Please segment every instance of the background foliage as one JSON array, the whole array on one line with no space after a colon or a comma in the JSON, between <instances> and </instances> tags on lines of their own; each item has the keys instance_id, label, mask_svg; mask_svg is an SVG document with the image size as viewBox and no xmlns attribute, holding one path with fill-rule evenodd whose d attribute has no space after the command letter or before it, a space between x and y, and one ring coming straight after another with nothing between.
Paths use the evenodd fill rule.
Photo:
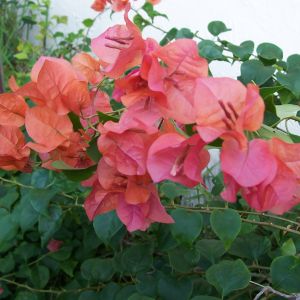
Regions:
<instances>
[{"instance_id":1,"label":"background foliage","mask_svg":"<svg viewBox=\"0 0 300 300\"><path fill-rule=\"evenodd\" d=\"M177 223L171 225L153 224L146 233L138 232L129 234L113 212L99 216L90 224L81 205L89 190L80 186L79 182L85 174L69 171L58 173L38 168L30 174L0 172L0 187L0 299L34 300L38 299L121 300L149 300L153 299L178 300L254 299L257 295L269 299L296 298L295 294L300 293L300 234L299 207L281 217L249 211L242 198L235 204L226 204L219 196L223 186L223 180L215 168L206 170L205 181L212 188L209 193L198 187L193 191L177 184L167 182L159 185L160 197ZM296 54L284 60L282 51L278 46L268 43L262 43L256 47L252 41L244 41L239 46L222 39L222 33L230 30L220 21L213 21L207 27L213 38L208 41L186 28L173 28L168 31L156 27L153 22L157 17L167 17L158 12L149 4L145 4L141 10L135 12L134 22L142 29L151 25L165 33L161 45L181 37L198 39L200 54L210 61L226 61L231 64L241 61L241 73L239 80L245 83L254 82L261 87L261 94L266 104L265 124L259 135L266 137L274 134L287 141L299 142L299 137L277 127L279 123L290 119L299 121L300 76L300 55ZM19 81L23 80L35 59L43 53L70 58L79 49L87 50L89 41L87 32L93 24L93 19L84 20L83 28L76 33L50 32L49 23L67 23L66 16L49 16L49 1L6 1L1 2L0 50L6 80L12 74L16 74ZM38 44L32 44L28 39L31 33L38 36ZM48 39L56 41L48 47ZM260 291L266 291L267 296L259 295ZM12 18L18 21L12 23Z\"/></svg>"}]
</instances>

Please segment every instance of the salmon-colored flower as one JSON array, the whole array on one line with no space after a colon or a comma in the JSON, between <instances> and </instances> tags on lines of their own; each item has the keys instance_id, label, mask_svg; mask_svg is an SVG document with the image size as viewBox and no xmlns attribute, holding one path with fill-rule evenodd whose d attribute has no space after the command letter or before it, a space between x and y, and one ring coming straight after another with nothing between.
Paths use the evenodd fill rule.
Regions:
<instances>
[{"instance_id":1,"label":"salmon-colored flower","mask_svg":"<svg viewBox=\"0 0 300 300\"><path fill-rule=\"evenodd\" d=\"M276 214L281 214L287 211L300 202L299 184L300 174L299 170L300 160L300 146L297 144L288 144L274 137L273 139L268 141L257 139L251 141L246 149L240 146L238 142L234 139L225 140L221 153L221 167L224 174L224 180L226 188L222 194L224 199L231 202L235 202L237 192L240 191L242 195L251 207L258 211L270 211Z\"/></svg>"},{"instance_id":2,"label":"salmon-colored flower","mask_svg":"<svg viewBox=\"0 0 300 300\"><path fill-rule=\"evenodd\" d=\"M129 0L109 0L107 1L111 3L112 10L115 10L113 11L118 12L124 10L129 2Z\"/></svg>"},{"instance_id":3,"label":"salmon-colored flower","mask_svg":"<svg viewBox=\"0 0 300 300\"><path fill-rule=\"evenodd\" d=\"M71 120L66 116L61 116L57 114L49 108L45 107L35 107L28 110L27 111L25 119L25 124L27 132L34 142L29 142L27 145L34 150L41 153L46 153L50 152L58 147L62 145L68 146L70 142L69 139L73 131L73 126Z\"/></svg>"},{"instance_id":4,"label":"salmon-colored flower","mask_svg":"<svg viewBox=\"0 0 300 300\"><path fill-rule=\"evenodd\" d=\"M25 138L22 132L18 127L14 126L0 126L0 137L1 141L0 146L0 168L8 171L13 170L18 170L23 171L28 163L30 153L30 149L25 145Z\"/></svg>"},{"instance_id":5,"label":"salmon-colored flower","mask_svg":"<svg viewBox=\"0 0 300 300\"><path fill-rule=\"evenodd\" d=\"M63 161L67 165L71 167L76 168L82 169L87 168L95 164L89 157L86 151L88 147L88 143L90 140L89 136L83 133L77 132L73 132L69 138L69 142L64 144L68 146L60 146L48 153L40 153L40 156L43 162L42 167L49 169L56 170L53 164L56 161Z\"/></svg>"},{"instance_id":6,"label":"salmon-colored flower","mask_svg":"<svg viewBox=\"0 0 300 300\"><path fill-rule=\"evenodd\" d=\"M190 104L195 109L197 128L199 134L205 142L210 142L219 137L233 136L244 143L247 140L243 138L243 131L253 131L257 130L261 127L263 120L265 106L263 101L259 94L258 88L254 84L249 84L246 89L239 81L228 78L202 78L197 80L197 84L194 93L194 103Z\"/></svg>"},{"instance_id":7,"label":"salmon-colored flower","mask_svg":"<svg viewBox=\"0 0 300 300\"><path fill-rule=\"evenodd\" d=\"M69 83L65 88L63 98L62 98L65 106L66 106L68 110L74 112L75 114L80 116L84 110L90 106L92 102L88 88L88 86L87 82L75 80Z\"/></svg>"},{"instance_id":8,"label":"salmon-colored flower","mask_svg":"<svg viewBox=\"0 0 300 300\"><path fill-rule=\"evenodd\" d=\"M207 150L203 148L205 144L197 134L188 139L177 133L166 133L157 138L150 148L148 153L147 166L148 171L155 183L164 180L171 180L180 183L189 187L193 187L202 182L201 172L207 165L209 161L209 154Z\"/></svg>"},{"instance_id":9,"label":"salmon-colored flower","mask_svg":"<svg viewBox=\"0 0 300 300\"><path fill-rule=\"evenodd\" d=\"M98 37L92 40L91 46L93 51L100 59L102 64L105 66L104 73L110 77L115 79L119 77L127 70L140 64L142 60L142 56L145 49L145 43L142 38L140 30L128 19L128 12L131 6L127 6L125 16L126 25L116 25L111 27Z\"/></svg>"},{"instance_id":10,"label":"salmon-colored flower","mask_svg":"<svg viewBox=\"0 0 300 300\"><path fill-rule=\"evenodd\" d=\"M90 55L86 53L82 52L75 55L72 59L72 64L76 71L78 71L80 74L84 79L92 84L98 84L103 78L103 76L100 71L100 61L97 60Z\"/></svg>"},{"instance_id":11,"label":"salmon-colored flower","mask_svg":"<svg viewBox=\"0 0 300 300\"><path fill-rule=\"evenodd\" d=\"M96 11L101 12L103 11L105 7L108 3L111 4L111 8L116 12L121 11L125 9L127 4L128 4L129 0L95 0L91 7L93 9Z\"/></svg>"},{"instance_id":12,"label":"salmon-colored flower","mask_svg":"<svg viewBox=\"0 0 300 300\"><path fill-rule=\"evenodd\" d=\"M97 142L99 151L101 152L105 161L111 166L117 169L121 173L127 175L142 175L146 174L146 164L147 152L150 145L154 138L154 137L138 129L125 130L120 126L115 126L115 123L111 122L107 122L104 126L98 126L101 134Z\"/></svg>"},{"instance_id":13,"label":"salmon-colored flower","mask_svg":"<svg viewBox=\"0 0 300 300\"><path fill-rule=\"evenodd\" d=\"M32 69L31 76L32 81L17 90L16 93L29 98L39 106L47 106L56 112L60 115L64 115L73 110L77 113L89 105L87 85L78 79L78 75L75 70L69 62L63 59L45 57L41 57ZM70 89L74 90L76 93L70 93Z\"/></svg>"},{"instance_id":14,"label":"salmon-colored flower","mask_svg":"<svg viewBox=\"0 0 300 300\"><path fill-rule=\"evenodd\" d=\"M0 125L7 125L20 127L20 126L24 125L25 114L28 107L25 101L22 97L17 95L13 93L6 93L4 94L0 94Z\"/></svg>"},{"instance_id":15,"label":"salmon-colored flower","mask_svg":"<svg viewBox=\"0 0 300 300\"><path fill-rule=\"evenodd\" d=\"M126 226L128 231L132 232L138 230L144 231L154 222L167 223L165 224L175 223L171 216L166 213L165 209L160 202L159 197L156 190L153 185L150 196L147 202L134 205L130 204L121 196L116 210L117 214L120 219Z\"/></svg>"},{"instance_id":16,"label":"salmon-colored flower","mask_svg":"<svg viewBox=\"0 0 300 300\"><path fill-rule=\"evenodd\" d=\"M95 10L95 11L102 12L104 9L107 3L107 0L95 0L92 5L91 8Z\"/></svg>"},{"instance_id":17,"label":"salmon-colored flower","mask_svg":"<svg viewBox=\"0 0 300 300\"><path fill-rule=\"evenodd\" d=\"M97 175L93 176L90 180L84 182L84 186L93 186L93 190L84 203L85 210L90 220L94 219L96 215L105 213L116 209L118 215L120 219L127 227L128 231L141 230L145 230L154 222L172 223L173 220L165 211L159 200L156 189L150 178L147 174L142 176L127 176L119 172L113 167L107 164L103 158L99 162L97 171Z\"/></svg>"}]
</instances>

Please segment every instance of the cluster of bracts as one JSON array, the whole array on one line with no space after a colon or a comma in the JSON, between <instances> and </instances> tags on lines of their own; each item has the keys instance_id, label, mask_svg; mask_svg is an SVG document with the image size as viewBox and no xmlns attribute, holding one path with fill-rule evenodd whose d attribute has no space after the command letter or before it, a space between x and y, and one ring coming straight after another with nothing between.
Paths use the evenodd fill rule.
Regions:
<instances>
[{"instance_id":1,"label":"cluster of bracts","mask_svg":"<svg viewBox=\"0 0 300 300\"><path fill-rule=\"evenodd\" d=\"M173 219L167 213L160 201L156 184L165 180L176 182L191 188L203 183L202 174L210 159L207 147L216 141L222 145L220 152L221 169L224 178L225 188L221 195L225 201L235 202L239 192L251 208L259 211L270 211L276 214L284 213L299 203L300 155L300 145L287 143L276 138L268 140L261 139L257 132L262 126L265 107L257 86L250 84L246 86L234 79L208 77L208 62L199 56L196 42L191 39L179 39L162 47L152 38L143 39L140 31L128 18L129 4L125 1L110 1L111 3L125 2L125 24L113 26L92 41L91 47L97 59L86 53L79 53L69 62L60 58L41 57L32 69L30 82L20 87L12 77L9 84L12 92L0 95L0 167L5 170L31 171L32 163L29 153L33 150L38 154L44 168L55 169L55 162L62 162L73 168L85 169L96 164L86 153L91 141L96 138L99 151L102 155L95 174L81 184L92 187L91 193L85 201L85 210L90 220L113 209L129 231L146 230L152 222L172 223ZM109 97L101 88L104 82L114 83L112 98L125 106L118 121L101 122L101 114L113 115ZM74 130L70 117L71 113L80 119L82 129Z\"/></svg>"}]
</instances>

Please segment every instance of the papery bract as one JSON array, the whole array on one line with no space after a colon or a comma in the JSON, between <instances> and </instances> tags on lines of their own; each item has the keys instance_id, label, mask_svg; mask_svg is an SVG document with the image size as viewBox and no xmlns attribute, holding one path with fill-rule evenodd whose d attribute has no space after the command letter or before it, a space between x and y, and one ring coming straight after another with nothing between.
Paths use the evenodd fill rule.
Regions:
<instances>
[{"instance_id":1,"label":"papery bract","mask_svg":"<svg viewBox=\"0 0 300 300\"><path fill-rule=\"evenodd\" d=\"M264 103L259 94L258 88L251 84L246 88L238 81L228 78L203 78L197 80L197 84L194 93L195 101L193 105L197 112L197 118L196 120L198 132L205 142L210 142L219 137L226 134L242 136L244 130L253 131L258 130L262 124L264 112Z\"/></svg>"},{"instance_id":2,"label":"papery bract","mask_svg":"<svg viewBox=\"0 0 300 300\"><path fill-rule=\"evenodd\" d=\"M25 166L27 165L30 153L30 149L25 145L25 138L22 132L18 127L14 126L0 126L0 137L1 141L0 146L0 168L8 171L13 170L17 170L24 171Z\"/></svg>"},{"instance_id":3,"label":"papery bract","mask_svg":"<svg viewBox=\"0 0 300 300\"><path fill-rule=\"evenodd\" d=\"M49 108L45 107L35 107L28 110L27 111L25 119L25 124L27 132L34 142L29 142L28 146L34 150L41 153L46 153L51 151L62 145L68 145L70 136L73 132L73 126L71 121L67 116L63 116L57 115L54 111Z\"/></svg>"},{"instance_id":4,"label":"papery bract","mask_svg":"<svg viewBox=\"0 0 300 300\"><path fill-rule=\"evenodd\" d=\"M153 137L139 130L125 130L121 128L117 128L113 122L108 122L102 127L101 125L99 128L101 135L98 140L98 148L107 163L118 170L120 172L127 175L142 175L146 174L146 158L148 149L153 139Z\"/></svg>"},{"instance_id":5,"label":"papery bract","mask_svg":"<svg viewBox=\"0 0 300 300\"><path fill-rule=\"evenodd\" d=\"M107 3L107 0L95 0L92 5L91 8L95 10L95 11L102 12L104 9Z\"/></svg>"},{"instance_id":6,"label":"papery bract","mask_svg":"<svg viewBox=\"0 0 300 300\"><path fill-rule=\"evenodd\" d=\"M269 141L266 141L258 139L251 141L247 149L240 149L236 140L224 141L221 157L221 166L224 173L224 180L226 188L222 194L224 199L231 202L235 202L236 198L236 193L240 190L242 195L251 207L258 211L270 211L276 214L281 214L287 211L300 202L299 183L299 176L300 148L298 144L289 144L275 138ZM287 161L284 159L289 156L288 153L293 153Z\"/></svg>"},{"instance_id":7,"label":"papery bract","mask_svg":"<svg viewBox=\"0 0 300 300\"><path fill-rule=\"evenodd\" d=\"M8 81L8 85L12 92L14 92L18 90L19 89L19 85L18 85L16 80L14 76L11 76Z\"/></svg>"},{"instance_id":8,"label":"papery bract","mask_svg":"<svg viewBox=\"0 0 300 300\"><path fill-rule=\"evenodd\" d=\"M192 187L202 182L201 172L207 165L209 161L209 154L207 150L202 148L206 145L197 134L188 139L177 133L167 133L157 138L151 146L149 150L147 162L147 168L154 182L159 182L163 180L169 180L177 182L187 186Z\"/></svg>"},{"instance_id":9,"label":"papery bract","mask_svg":"<svg viewBox=\"0 0 300 300\"><path fill-rule=\"evenodd\" d=\"M276 171L276 162L271 153L268 145L264 140L256 139L252 140L246 148L241 148L237 140L233 139L229 139L224 141L221 152L221 167L224 172L234 178L237 183L242 186L254 186L264 181L267 177L272 176Z\"/></svg>"},{"instance_id":10,"label":"papery bract","mask_svg":"<svg viewBox=\"0 0 300 300\"><path fill-rule=\"evenodd\" d=\"M97 60L90 55L86 53L82 52L75 55L72 59L72 65L74 66L75 70L79 72L84 79L92 84L96 84L100 82L103 78L103 76L100 71L100 61Z\"/></svg>"},{"instance_id":11,"label":"papery bract","mask_svg":"<svg viewBox=\"0 0 300 300\"><path fill-rule=\"evenodd\" d=\"M114 10L116 12L124 10L129 2L129 0L109 0L109 1L111 4L112 10Z\"/></svg>"},{"instance_id":12,"label":"papery bract","mask_svg":"<svg viewBox=\"0 0 300 300\"><path fill-rule=\"evenodd\" d=\"M149 199L146 203L135 205L128 204L123 197L120 198L119 203L116 210L118 215L120 219L126 226L128 231L132 232L138 230L145 231L153 222L168 223L166 224L175 223L171 216L166 213L165 209L160 202L160 201L154 186Z\"/></svg>"},{"instance_id":13,"label":"papery bract","mask_svg":"<svg viewBox=\"0 0 300 300\"><path fill-rule=\"evenodd\" d=\"M61 115L66 114L70 111L65 102L65 97L66 87L73 81L78 80L77 75L71 64L63 59L51 59L47 57L41 57L32 70L31 75L32 81L26 84L15 92L25 97L28 97L38 105L43 106L47 106Z\"/></svg>"},{"instance_id":14,"label":"papery bract","mask_svg":"<svg viewBox=\"0 0 300 300\"><path fill-rule=\"evenodd\" d=\"M98 37L92 40L91 46L94 53L98 56L105 67L103 72L110 77L115 79L122 75L127 70L137 65L141 62L143 53L145 49L145 43L138 28L129 20L128 15L129 6L127 5L125 17L126 25L116 25L110 28Z\"/></svg>"},{"instance_id":15,"label":"papery bract","mask_svg":"<svg viewBox=\"0 0 300 300\"><path fill-rule=\"evenodd\" d=\"M78 132L73 132L69 138L69 143L67 143L67 146L60 146L52 151L48 153L41 153L40 156L43 162L42 166L45 168L55 170L53 163L56 161L63 161L67 165L74 168L78 168L82 169L87 168L95 164L88 156L86 151L88 147L88 143L91 139L85 134L81 134Z\"/></svg>"},{"instance_id":16,"label":"papery bract","mask_svg":"<svg viewBox=\"0 0 300 300\"><path fill-rule=\"evenodd\" d=\"M153 52L153 55L157 57L167 65L167 76L180 75L182 79L187 78L208 77L208 65L207 60L199 56L198 48L196 42L191 39L179 39L175 41L164 46L159 48Z\"/></svg>"},{"instance_id":17,"label":"papery bract","mask_svg":"<svg viewBox=\"0 0 300 300\"><path fill-rule=\"evenodd\" d=\"M64 94L63 98L64 104L68 109L78 115L82 115L83 110L87 108L91 105L91 99L87 83L83 81L79 81L76 80L72 81L65 87Z\"/></svg>"},{"instance_id":18,"label":"papery bract","mask_svg":"<svg viewBox=\"0 0 300 300\"><path fill-rule=\"evenodd\" d=\"M23 98L22 97L12 93L6 93L4 94L0 94L0 125L20 126L24 125L25 114L27 109L27 105Z\"/></svg>"}]
</instances>

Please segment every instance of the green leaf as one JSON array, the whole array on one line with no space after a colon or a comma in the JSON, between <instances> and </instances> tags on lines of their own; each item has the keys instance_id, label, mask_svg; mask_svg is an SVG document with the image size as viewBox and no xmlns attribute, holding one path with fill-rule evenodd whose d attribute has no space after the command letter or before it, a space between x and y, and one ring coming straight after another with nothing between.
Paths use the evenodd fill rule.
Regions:
<instances>
[{"instance_id":1,"label":"green leaf","mask_svg":"<svg viewBox=\"0 0 300 300\"><path fill-rule=\"evenodd\" d=\"M114 274L113 263L111 258L104 259L98 258L92 258L87 260L86 260L82 263L81 268L81 274L86 280L105 282L110 280Z\"/></svg>"},{"instance_id":2,"label":"green leaf","mask_svg":"<svg viewBox=\"0 0 300 300\"><path fill-rule=\"evenodd\" d=\"M102 156L102 155L99 151L97 144L97 138L95 138L89 143L89 147L87 148L87 152L88 156L95 162L98 163Z\"/></svg>"},{"instance_id":3,"label":"green leaf","mask_svg":"<svg viewBox=\"0 0 300 300\"><path fill-rule=\"evenodd\" d=\"M223 53L222 55L223 50L220 46L216 45L213 41L209 40L204 40L198 43L199 55L210 60L218 60L223 59Z\"/></svg>"},{"instance_id":4,"label":"green leaf","mask_svg":"<svg viewBox=\"0 0 300 300\"><path fill-rule=\"evenodd\" d=\"M49 209L47 216L41 215L39 219L39 223L38 228L40 235L41 233L41 238L42 246L45 246L46 244L49 240L60 227L62 222L62 210L60 206L51 206Z\"/></svg>"},{"instance_id":5,"label":"green leaf","mask_svg":"<svg viewBox=\"0 0 300 300\"><path fill-rule=\"evenodd\" d=\"M30 276L33 286L40 289L44 288L47 284L49 280L50 276L50 273L47 267L43 266L36 266L31 269L31 276Z\"/></svg>"},{"instance_id":6,"label":"green leaf","mask_svg":"<svg viewBox=\"0 0 300 300\"><path fill-rule=\"evenodd\" d=\"M289 104L285 104L281 105L276 105L276 112L279 118L282 119L287 117L296 116L298 111L300 110L300 106L299 105Z\"/></svg>"},{"instance_id":7,"label":"green leaf","mask_svg":"<svg viewBox=\"0 0 300 300\"><path fill-rule=\"evenodd\" d=\"M151 297L140 295L142 294L134 293L136 294L132 294L128 299L129 300L156 300L153 298L149 298Z\"/></svg>"},{"instance_id":8,"label":"green leaf","mask_svg":"<svg viewBox=\"0 0 300 300\"><path fill-rule=\"evenodd\" d=\"M279 60L283 58L283 53L281 49L277 46L271 43L262 43L257 47L257 51L256 49L258 56L259 56L264 59L269 60Z\"/></svg>"},{"instance_id":9,"label":"green leaf","mask_svg":"<svg viewBox=\"0 0 300 300\"><path fill-rule=\"evenodd\" d=\"M178 30L177 28L172 28L172 29L168 31L164 37L160 42L161 47L162 46L165 46L167 44L171 41L174 40L177 34Z\"/></svg>"},{"instance_id":10,"label":"green leaf","mask_svg":"<svg viewBox=\"0 0 300 300\"><path fill-rule=\"evenodd\" d=\"M276 137L285 141L285 142L292 143L293 141L289 135L284 133L281 131L274 128L270 127L266 125L262 125L262 127L258 130L259 136L265 139L270 139L274 137Z\"/></svg>"},{"instance_id":11,"label":"green leaf","mask_svg":"<svg viewBox=\"0 0 300 300\"><path fill-rule=\"evenodd\" d=\"M136 291L136 290L134 285L129 285L122 287L117 293L115 297L115 300L120 300L127 299L132 295L137 292Z\"/></svg>"},{"instance_id":12,"label":"green leaf","mask_svg":"<svg viewBox=\"0 0 300 300\"><path fill-rule=\"evenodd\" d=\"M214 296L200 295L202 296L197 296L192 298L191 300L221 300L220 298L212 297Z\"/></svg>"},{"instance_id":13,"label":"green leaf","mask_svg":"<svg viewBox=\"0 0 300 300\"><path fill-rule=\"evenodd\" d=\"M247 267L242 260L239 259L235 261L229 261L225 260L217 264L212 266L208 269L206 273L206 277L209 283L213 285L220 293L224 297L233 291L242 289L248 286L251 276L249 271Z\"/></svg>"},{"instance_id":14,"label":"green leaf","mask_svg":"<svg viewBox=\"0 0 300 300\"><path fill-rule=\"evenodd\" d=\"M6 274L10 272L14 269L15 265L14 257L13 257L12 253L10 253L5 256L6 257L0 258L0 272L4 274Z\"/></svg>"},{"instance_id":15,"label":"green leaf","mask_svg":"<svg viewBox=\"0 0 300 300\"><path fill-rule=\"evenodd\" d=\"M230 43L229 42L227 46L234 56L244 61L249 59L249 58L253 52L254 48L254 44L253 41L245 41L241 43L240 46L238 46L234 45Z\"/></svg>"},{"instance_id":16,"label":"green leaf","mask_svg":"<svg viewBox=\"0 0 300 300\"><path fill-rule=\"evenodd\" d=\"M201 214L197 212L184 210L185 209L177 209L173 210L171 214L174 219L175 223L170 225L171 232L175 239L180 243L190 245L197 239L201 232L203 224L203 219Z\"/></svg>"},{"instance_id":17,"label":"green leaf","mask_svg":"<svg viewBox=\"0 0 300 300\"><path fill-rule=\"evenodd\" d=\"M221 21L213 21L208 24L208 30L213 36L217 36L221 33L226 32L232 30L228 28L227 28L225 24Z\"/></svg>"},{"instance_id":18,"label":"green leaf","mask_svg":"<svg viewBox=\"0 0 300 300\"><path fill-rule=\"evenodd\" d=\"M292 256L297 254L297 251L294 243L292 238L289 239L282 244L281 249L281 254L285 256L290 256L288 255Z\"/></svg>"},{"instance_id":19,"label":"green leaf","mask_svg":"<svg viewBox=\"0 0 300 300\"><path fill-rule=\"evenodd\" d=\"M92 291L85 291L81 293L78 300L99 300L99 293Z\"/></svg>"},{"instance_id":20,"label":"green leaf","mask_svg":"<svg viewBox=\"0 0 300 300\"><path fill-rule=\"evenodd\" d=\"M71 112L67 114L69 115L68 116L71 121L72 122L74 131L78 131L79 129L83 129L83 127L80 121L79 115L78 117L75 113Z\"/></svg>"},{"instance_id":21,"label":"green leaf","mask_svg":"<svg viewBox=\"0 0 300 300\"><path fill-rule=\"evenodd\" d=\"M107 114L101 112L97 112L98 115L100 119L101 123L106 123L108 121L118 122L120 120L116 117L111 115L107 115Z\"/></svg>"},{"instance_id":22,"label":"green leaf","mask_svg":"<svg viewBox=\"0 0 300 300\"><path fill-rule=\"evenodd\" d=\"M124 251L121 258L122 265L124 269L125 270L130 273L136 273L142 271L147 270L151 268L153 264L152 247L148 245L134 245L124 250Z\"/></svg>"},{"instance_id":23,"label":"green leaf","mask_svg":"<svg viewBox=\"0 0 300 300\"><path fill-rule=\"evenodd\" d=\"M28 192L28 196L30 200L32 206L37 212L41 214L45 214L48 208L50 200L55 196L56 193L57 192L49 189L33 189Z\"/></svg>"},{"instance_id":24,"label":"green leaf","mask_svg":"<svg viewBox=\"0 0 300 300\"><path fill-rule=\"evenodd\" d=\"M22 20L25 24L34 25L38 24L37 23L35 19L33 17L29 16L24 16L23 15Z\"/></svg>"},{"instance_id":25,"label":"green leaf","mask_svg":"<svg viewBox=\"0 0 300 300\"><path fill-rule=\"evenodd\" d=\"M0 208L3 208L7 210L10 210L13 204L18 200L19 196L19 194L16 187L11 187L0 186Z\"/></svg>"},{"instance_id":26,"label":"green leaf","mask_svg":"<svg viewBox=\"0 0 300 300\"><path fill-rule=\"evenodd\" d=\"M168 199L173 200L177 198L190 192L191 191L187 188L177 183L169 181L167 181L162 183L160 189L164 196L166 196Z\"/></svg>"},{"instance_id":27,"label":"green leaf","mask_svg":"<svg viewBox=\"0 0 300 300\"><path fill-rule=\"evenodd\" d=\"M175 270L179 272L186 273L190 271L191 269L197 265L200 259L200 251L195 247L191 248L182 246L181 245L177 247L168 251L169 258L171 267Z\"/></svg>"},{"instance_id":28,"label":"green leaf","mask_svg":"<svg viewBox=\"0 0 300 300\"><path fill-rule=\"evenodd\" d=\"M278 85L280 86L265 87L261 87L259 91L261 96L265 99L266 98L270 96L275 94L277 92L283 89L283 86Z\"/></svg>"},{"instance_id":29,"label":"green leaf","mask_svg":"<svg viewBox=\"0 0 300 300\"><path fill-rule=\"evenodd\" d=\"M267 236L261 236L254 233L251 233L237 238L233 243L229 251L230 254L244 258L248 258L252 260L256 260L260 257L268 252L271 248L271 243Z\"/></svg>"},{"instance_id":30,"label":"green leaf","mask_svg":"<svg viewBox=\"0 0 300 300\"><path fill-rule=\"evenodd\" d=\"M223 241L224 245L227 250L229 249L232 243L238 235L241 229L241 218L239 214L235 211L231 209L220 211L222 210L216 210L211 214L210 221L213 230L218 237Z\"/></svg>"},{"instance_id":31,"label":"green leaf","mask_svg":"<svg viewBox=\"0 0 300 300\"><path fill-rule=\"evenodd\" d=\"M61 268L68 276L73 277L74 275L74 271L75 269L78 264L78 262L74 260L67 260L69 261L62 262L60 265Z\"/></svg>"},{"instance_id":32,"label":"green leaf","mask_svg":"<svg viewBox=\"0 0 300 300\"><path fill-rule=\"evenodd\" d=\"M192 39L194 37L194 33L193 32L192 33L190 29L186 28L182 28L178 30L176 34L176 37L174 38L178 39L185 38Z\"/></svg>"},{"instance_id":33,"label":"green leaf","mask_svg":"<svg viewBox=\"0 0 300 300\"><path fill-rule=\"evenodd\" d=\"M85 169L69 170L65 170L63 171L67 178L73 181L80 182L90 178L95 171L97 167L97 165L95 165Z\"/></svg>"},{"instance_id":34,"label":"green leaf","mask_svg":"<svg viewBox=\"0 0 300 300\"><path fill-rule=\"evenodd\" d=\"M277 73L277 79L280 84L281 84L289 90L298 98L300 97L300 68L296 68L298 69L293 69L292 71L285 74L286 73Z\"/></svg>"},{"instance_id":35,"label":"green leaf","mask_svg":"<svg viewBox=\"0 0 300 300\"><path fill-rule=\"evenodd\" d=\"M15 300L38 300L38 298L37 294L30 292L18 292L17 296L16 296Z\"/></svg>"},{"instance_id":36,"label":"green leaf","mask_svg":"<svg viewBox=\"0 0 300 300\"><path fill-rule=\"evenodd\" d=\"M134 24L142 31L144 28L150 24L151 24L148 20L144 19L140 14L136 14L133 19Z\"/></svg>"},{"instance_id":37,"label":"green leaf","mask_svg":"<svg viewBox=\"0 0 300 300\"><path fill-rule=\"evenodd\" d=\"M257 227L258 226L250 223L244 222L242 224L241 232L240 230L240 235L248 234L254 231ZM248 215L246 219L246 220L259 222L260 221L260 217L257 215Z\"/></svg>"},{"instance_id":38,"label":"green leaf","mask_svg":"<svg viewBox=\"0 0 300 300\"><path fill-rule=\"evenodd\" d=\"M275 68L271 66L264 66L262 62L258 60L250 60L242 63L241 68L241 76L238 78L245 84L247 84L253 81L255 83L258 85L262 85L263 84L269 79L270 79L275 71Z\"/></svg>"},{"instance_id":39,"label":"green leaf","mask_svg":"<svg viewBox=\"0 0 300 300\"><path fill-rule=\"evenodd\" d=\"M161 278L159 281L158 288L158 292L162 300L187 300L191 297L193 285L191 280L187 278L180 279L172 278L168 277L170 278L165 277L167 278Z\"/></svg>"},{"instance_id":40,"label":"green leaf","mask_svg":"<svg viewBox=\"0 0 300 300\"><path fill-rule=\"evenodd\" d=\"M50 171L45 169L35 169L31 175L31 186L32 186L38 189L42 189L47 187L51 182L52 177Z\"/></svg>"},{"instance_id":41,"label":"green leaf","mask_svg":"<svg viewBox=\"0 0 300 300\"><path fill-rule=\"evenodd\" d=\"M300 69L300 56L299 54L295 54L290 56L287 58L287 68L289 72L294 71L292 70Z\"/></svg>"},{"instance_id":42,"label":"green leaf","mask_svg":"<svg viewBox=\"0 0 300 300\"><path fill-rule=\"evenodd\" d=\"M201 256L203 256L207 259L213 264L215 263L225 254L226 250L225 250L223 242L218 240L208 239L202 239L196 243L198 244L196 245L200 252Z\"/></svg>"},{"instance_id":43,"label":"green leaf","mask_svg":"<svg viewBox=\"0 0 300 300\"><path fill-rule=\"evenodd\" d=\"M156 272L154 273L149 274L147 273L139 273L137 276L136 290L141 294L147 296L156 298L157 296L157 288L158 282L160 278L160 273Z\"/></svg>"},{"instance_id":44,"label":"green leaf","mask_svg":"<svg viewBox=\"0 0 300 300\"><path fill-rule=\"evenodd\" d=\"M93 19L88 18L82 21L82 22L85 27L89 28L93 26L95 20Z\"/></svg>"},{"instance_id":45,"label":"green leaf","mask_svg":"<svg viewBox=\"0 0 300 300\"><path fill-rule=\"evenodd\" d=\"M155 10L154 9L152 4L148 2L146 2L142 7L142 8L150 18L152 21L153 23L154 18L158 16L164 17L164 18L168 19L167 15L165 14L163 14Z\"/></svg>"},{"instance_id":46,"label":"green leaf","mask_svg":"<svg viewBox=\"0 0 300 300\"><path fill-rule=\"evenodd\" d=\"M14 57L18 60L27 60L28 58L28 56L26 52L21 52L14 55Z\"/></svg>"},{"instance_id":47,"label":"green leaf","mask_svg":"<svg viewBox=\"0 0 300 300\"><path fill-rule=\"evenodd\" d=\"M114 235L116 235L119 230L123 227L123 225L119 219L114 211L99 215L94 219L93 223L94 229L96 233L100 240L102 240L106 245L110 245L109 244Z\"/></svg>"},{"instance_id":48,"label":"green leaf","mask_svg":"<svg viewBox=\"0 0 300 300\"><path fill-rule=\"evenodd\" d=\"M300 284L299 286L300 278L300 257L294 256L281 256L274 259L271 265L271 275L273 287L276 289L280 289L286 292L291 293L300 293Z\"/></svg>"},{"instance_id":49,"label":"green leaf","mask_svg":"<svg viewBox=\"0 0 300 300\"><path fill-rule=\"evenodd\" d=\"M115 300L115 297L118 292L121 288L119 285L113 282L110 282L102 289L100 294L97 300Z\"/></svg>"},{"instance_id":50,"label":"green leaf","mask_svg":"<svg viewBox=\"0 0 300 300\"><path fill-rule=\"evenodd\" d=\"M9 214L8 214L6 210L2 208L0 208L0 245L5 242L10 240L13 238L15 238L16 233L17 235L18 226L13 220L12 216Z\"/></svg>"},{"instance_id":51,"label":"green leaf","mask_svg":"<svg viewBox=\"0 0 300 300\"><path fill-rule=\"evenodd\" d=\"M278 93L281 104L287 104L291 102L296 98L292 92L287 89L283 87L282 89L278 91Z\"/></svg>"}]
</instances>

